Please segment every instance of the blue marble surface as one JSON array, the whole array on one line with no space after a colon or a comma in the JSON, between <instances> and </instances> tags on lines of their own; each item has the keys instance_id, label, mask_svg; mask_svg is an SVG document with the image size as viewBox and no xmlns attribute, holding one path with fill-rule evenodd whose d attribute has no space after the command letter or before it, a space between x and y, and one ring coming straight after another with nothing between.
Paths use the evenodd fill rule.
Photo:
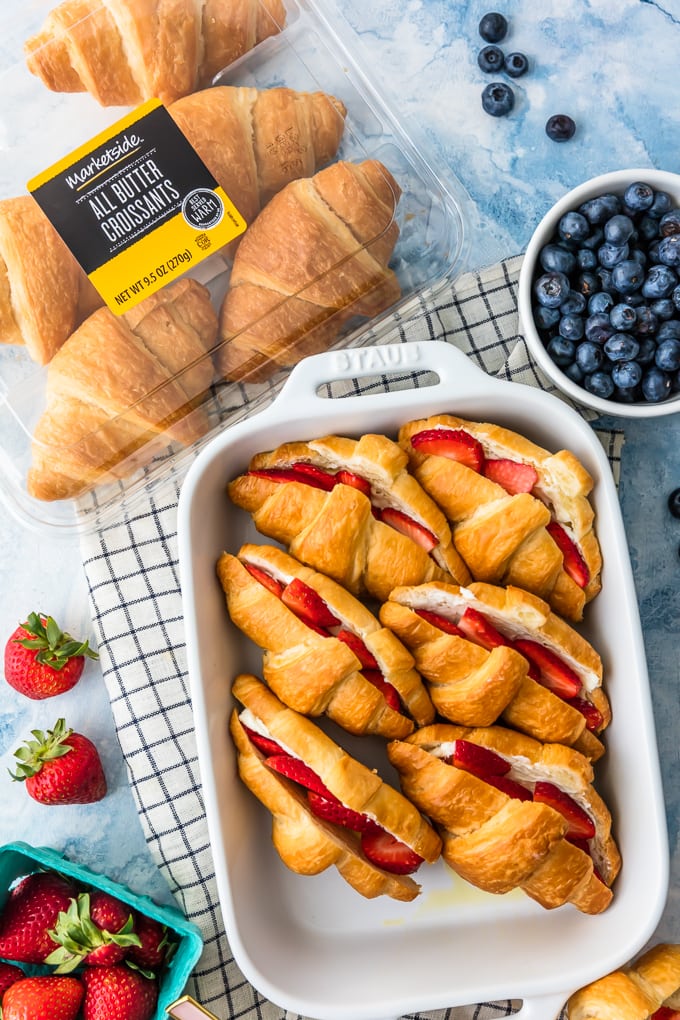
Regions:
<instances>
[{"instance_id":1,"label":"blue marble surface","mask_svg":"<svg viewBox=\"0 0 680 1020\"><path fill-rule=\"evenodd\" d=\"M336 21L435 170L455 191L460 181L471 201L468 267L479 267L522 251L540 217L567 189L603 171L634 166L679 170L680 105L675 100L680 39L680 8L676 0L559 0L501 2L494 8L506 11L512 26L504 47L527 53L531 72L515 83L517 103L511 117L494 120L483 113L479 96L488 79L476 66L478 18L488 9L483 3L454 0L324 0L331 21ZM129 789L104 687L96 665L90 663L79 687L53 702L32 703L2 684L0 690L0 777L4 843L18 839L53 847L162 901L170 892L148 854ZM680 564L680 523L668 514L665 496L680 483L680 415L640 422L616 420L626 432L620 494L640 606L658 729L672 855L671 892L656 936L680 942L680 788L678 784ZM0 642L31 609L51 611L76 635L91 634L87 592L76 540L34 534L15 522L0 508ZM45 808L33 803L6 775L14 750L33 728L51 725L59 714L92 737L101 749L110 791L101 803L84 808ZM558 146L543 133L548 115L569 112L578 124L573 141ZM4 0L2 19L22 10L18 0ZM12 370L13 351L0 352L0 373Z\"/></svg>"}]
</instances>

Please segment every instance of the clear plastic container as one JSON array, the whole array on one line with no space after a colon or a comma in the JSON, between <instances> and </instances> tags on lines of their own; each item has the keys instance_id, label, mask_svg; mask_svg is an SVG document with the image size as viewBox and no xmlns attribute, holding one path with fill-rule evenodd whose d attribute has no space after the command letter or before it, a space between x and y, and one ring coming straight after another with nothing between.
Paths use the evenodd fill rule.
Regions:
<instances>
[{"instance_id":1,"label":"clear plastic container","mask_svg":"<svg viewBox=\"0 0 680 1020\"><path fill-rule=\"evenodd\" d=\"M207 353L166 374L167 379L119 404L94 426L82 425L80 434L39 424L56 370L31 360L25 347L0 344L0 495L8 510L31 528L65 533L87 531L110 522L142 492L184 469L197 450L216 430L260 409L274 398L297 359L322 349L367 344L396 311L406 309L414 295L439 289L466 267L469 212L466 196L457 181L442 179L401 126L398 114L372 84L368 72L354 61L349 29L311 0L288 0L281 28L216 75L211 85L269 90L282 87L308 93L321 92L340 101L346 112L337 150L319 169L330 164L375 162L392 207L354 230L334 262L334 246L306 246L292 275L295 286L283 289L268 311L257 301L238 312L235 328L226 315L224 331ZM28 70L23 55L23 42L40 28L53 3L43 0L26 7L24 24L0 19L5 103L0 119L0 199L27 194L27 182L116 124L131 108L101 106L89 93L53 93ZM83 450L97 448L104 433L145 417L147 401L168 397L172 430L132 444L127 459L115 453L113 470L106 475L103 461L88 473L80 491L56 498L37 493L26 481L35 462L59 467L80 459ZM252 223L265 221L275 199L267 196L263 209L234 243L192 265L179 279L192 277L207 288L214 313L224 318L223 306L243 277L237 249L253 234ZM242 360L244 367L232 373L223 352L236 350L244 336L271 337L282 321L313 304L303 336L289 334L286 355L279 361L266 354ZM284 122L267 149L284 176L294 177L305 145ZM317 312L318 295L340 281L340 293L330 311ZM382 259L388 285L381 277L361 276L363 264ZM97 394L99 368L87 372L92 394ZM269 247L269 228L262 227L259 252ZM185 406L170 392L179 385L189 398ZM274 248L266 256L276 270L282 261ZM276 227L282 250L285 254L287 233ZM213 369L209 386L199 367ZM187 444L186 420L195 422ZM108 341L102 336L102 359L106 359ZM301 221L295 213L290 238ZM360 281L346 284L356 270ZM238 209L239 197L227 194Z\"/></svg>"}]
</instances>

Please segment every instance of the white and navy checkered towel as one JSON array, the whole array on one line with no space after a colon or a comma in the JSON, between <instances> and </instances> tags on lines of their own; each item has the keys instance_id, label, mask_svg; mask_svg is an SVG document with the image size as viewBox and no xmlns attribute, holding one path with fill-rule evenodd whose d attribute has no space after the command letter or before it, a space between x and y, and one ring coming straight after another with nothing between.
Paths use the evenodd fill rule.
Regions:
<instances>
[{"instance_id":1,"label":"white and navy checkered towel","mask_svg":"<svg viewBox=\"0 0 680 1020\"><path fill-rule=\"evenodd\" d=\"M232 958L219 906L200 781L188 681L178 565L176 510L183 472L171 472L168 480L117 523L81 539L104 677L130 781L149 849L187 916L201 928L205 949L192 978L191 994L221 1019L282 1020L290 1016L266 1000L245 980ZM520 255L483 271L467 274L433 297L422 295L412 300L374 341L379 343L445 339L464 351L489 374L550 389L549 383L529 360L523 339L518 332L516 289L521 259ZM457 1020L509 1015L519 1004L506 1001L449 1009L417 1016L438 1020ZM247 387L233 387L221 416L226 423L241 416L250 397ZM417 385L417 379L406 374L354 383L354 387L389 389ZM618 432L600 432L600 436L617 479L623 437ZM260 386L255 393L260 404L264 393Z\"/></svg>"}]
</instances>

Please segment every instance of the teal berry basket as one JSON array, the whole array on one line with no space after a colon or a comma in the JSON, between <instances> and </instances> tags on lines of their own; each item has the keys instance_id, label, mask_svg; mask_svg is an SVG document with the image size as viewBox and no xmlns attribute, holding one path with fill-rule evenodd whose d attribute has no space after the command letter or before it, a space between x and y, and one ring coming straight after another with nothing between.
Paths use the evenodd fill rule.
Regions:
<instances>
[{"instance_id":1,"label":"teal berry basket","mask_svg":"<svg viewBox=\"0 0 680 1020\"><path fill-rule=\"evenodd\" d=\"M98 874L81 864L68 860L51 848L36 848L24 842L13 842L0 847L0 912L12 886L25 875L42 870L50 870L70 878L87 887L109 893L139 912L165 925L177 940L177 949L159 976L159 996L154 1020L167 1020L167 1007L180 997L202 952L203 942L199 929L174 907L156 904L148 897L136 894L126 887L103 875ZM27 973L47 972L48 968L24 967Z\"/></svg>"}]
</instances>

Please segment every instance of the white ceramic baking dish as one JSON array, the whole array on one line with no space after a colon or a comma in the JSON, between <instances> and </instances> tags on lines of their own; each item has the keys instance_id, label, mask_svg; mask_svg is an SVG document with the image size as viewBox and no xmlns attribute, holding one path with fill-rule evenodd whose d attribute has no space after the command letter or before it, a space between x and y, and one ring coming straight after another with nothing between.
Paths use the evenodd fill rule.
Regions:
<instances>
[{"instance_id":1,"label":"white ceramic baking dish","mask_svg":"<svg viewBox=\"0 0 680 1020\"><path fill-rule=\"evenodd\" d=\"M564 402L540 390L487 377L453 346L440 341L389 345L333 352L307 359L296 367L276 401L265 411L226 430L202 451L185 479L179 507L179 547L192 698L208 821L221 904L231 948L244 974L259 991L283 1008L322 1020L380 1020L413 1012L506 998L525 1000L518 1016L547 1019L556 1016L571 992L632 958L652 935L664 908L668 883L668 843L646 663L632 574L616 490L603 448L589 425ZM293 875L282 865L270 842L270 816L237 779L233 750L227 734L231 680L239 670L258 671L259 653L230 625L214 567L221 550L236 551L244 540L258 540L246 514L228 504L225 483L245 468L252 454L283 442L335 433L353 435L380 430L392 435L409 418L447 411L464 417L491 420L520 431L549 449L573 449L596 480L593 495L604 562L603 591L587 608L583 631L604 657L606 687L614 709L605 758L596 765L597 785L611 809L624 863L610 908L599 916L585 916L570 906L547 912L518 892L501 897L484 894L461 882L442 862L419 869L422 893L412 904L363 900L331 870L313 879ZM434 385L334 398L324 397L329 380L408 375L415 370L431 370L439 380ZM345 742L349 750L396 782L379 740L356 738Z\"/></svg>"}]
</instances>

